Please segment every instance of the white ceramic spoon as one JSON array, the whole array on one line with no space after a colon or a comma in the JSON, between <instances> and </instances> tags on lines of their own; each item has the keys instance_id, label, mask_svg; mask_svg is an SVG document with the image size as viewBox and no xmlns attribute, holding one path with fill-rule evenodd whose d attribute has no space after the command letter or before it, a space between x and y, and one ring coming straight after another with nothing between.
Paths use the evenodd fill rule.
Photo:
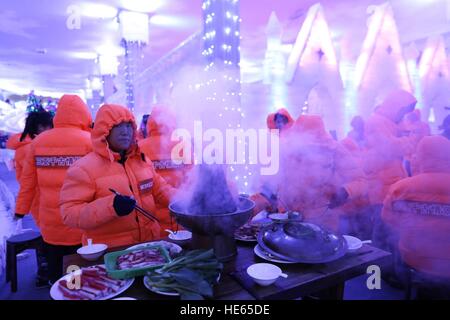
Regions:
<instances>
[{"instance_id":1,"label":"white ceramic spoon","mask_svg":"<svg viewBox=\"0 0 450 320\"><path fill-rule=\"evenodd\" d=\"M164 230L173 236L177 234L176 233L169 229L166 229Z\"/></svg>"}]
</instances>

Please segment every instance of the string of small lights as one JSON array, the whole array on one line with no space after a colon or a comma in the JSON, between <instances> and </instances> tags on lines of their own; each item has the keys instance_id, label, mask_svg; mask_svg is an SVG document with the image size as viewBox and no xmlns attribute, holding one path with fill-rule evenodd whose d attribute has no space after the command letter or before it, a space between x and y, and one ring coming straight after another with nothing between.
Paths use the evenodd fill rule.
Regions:
<instances>
[{"instance_id":1,"label":"string of small lights","mask_svg":"<svg viewBox=\"0 0 450 320\"><path fill-rule=\"evenodd\" d=\"M204 31L203 37L204 47L202 54L207 61L204 70L207 74L205 83L197 83L190 86L195 90L204 90L207 104L217 111L220 123L225 123L227 129L243 129L242 123L246 116L241 104L240 53L240 26L241 20L239 10L239 0L204 0L202 7L203 11ZM229 168L233 178L240 187L242 192L248 192L249 178L252 174L247 164L251 159L245 159L248 141L237 140L239 151L243 152L243 158L246 164L232 165Z\"/></svg>"},{"instance_id":2,"label":"string of small lights","mask_svg":"<svg viewBox=\"0 0 450 320\"><path fill-rule=\"evenodd\" d=\"M129 41L123 40L122 44L125 50L124 63L124 74L126 94L127 105L130 110L134 112L135 103L134 82L136 75L136 71L137 67L138 59L140 55L141 45L138 41Z\"/></svg>"}]
</instances>

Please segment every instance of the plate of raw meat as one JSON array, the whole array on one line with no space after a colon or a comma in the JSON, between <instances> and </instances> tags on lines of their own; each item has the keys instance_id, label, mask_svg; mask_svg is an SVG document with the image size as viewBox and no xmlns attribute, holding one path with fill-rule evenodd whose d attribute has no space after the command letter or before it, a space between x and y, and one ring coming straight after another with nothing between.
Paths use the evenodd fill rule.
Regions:
<instances>
[{"instance_id":1,"label":"plate of raw meat","mask_svg":"<svg viewBox=\"0 0 450 320\"><path fill-rule=\"evenodd\" d=\"M119 295L128 289L134 283L134 278L123 280L112 279L108 275L104 265L95 265L97 266L86 267L64 276L53 284L50 290L51 297L55 300L105 300L113 298Z\"/></svg>"}]
</instances>

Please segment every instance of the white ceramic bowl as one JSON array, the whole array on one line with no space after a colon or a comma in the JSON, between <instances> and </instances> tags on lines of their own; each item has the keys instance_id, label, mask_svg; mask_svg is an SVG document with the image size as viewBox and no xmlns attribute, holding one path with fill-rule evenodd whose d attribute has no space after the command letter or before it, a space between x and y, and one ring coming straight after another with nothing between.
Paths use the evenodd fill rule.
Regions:
<instances>
[{"instance_id":1,"label":"white ceramic bowl","mask_svg":"<svg viewBox=\"0 0 450 320\"><path fill-rule=\"evenodd\" d=\"M190 231L184 230L180 230L175 233L171 233L168 237L172 240L177 241L184 241L188 240L192 238L192 234Z\"/></svg>"},{"instance_id":2,"label":"white ceramic bowl","mask_svg":"<svg viewBox=\"0 0 450 320\"><path fill-rule=\"evenodd\" d=\"M94 244L90 245L84 246L77 250L77 253L82 256L85 260L91 261L95 261L99 259L104 253L108 247L106 244Z\"/></svg>"},{"instance_id":3,"label":"white ceramic bowl","mask_svg":"<svg viewBox=\"0 0 450 320\"><path fill-rule=\"evenodd\" d=\"M272 264L266 263L258 263L250 265L247 269L247 274L258 284L262 286L268 286L274 283L280 276L287 277L287 275L283 274L281 269L277 266Z\"/></svg>"}]
</instances>

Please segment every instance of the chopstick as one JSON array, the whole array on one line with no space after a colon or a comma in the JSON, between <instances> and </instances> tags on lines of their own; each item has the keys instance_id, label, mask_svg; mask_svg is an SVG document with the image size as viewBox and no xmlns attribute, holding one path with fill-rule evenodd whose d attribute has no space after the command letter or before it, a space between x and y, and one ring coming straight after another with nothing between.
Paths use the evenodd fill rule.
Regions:
<instances>
[{"instance_id":1,"label":"chopstick","mask_svg":"<svg viewBox=\"0 0 450 320\"><path fill-rule=\"evenodd\" d=\"M154 216L147 211L140 207L141 206L135 205L135 209L139 212L141 213L148 218L157 222L159 222L159 219Z\"/></svg>"},{"instance_id":2,"label":"chopstick","mask_svg":"<svg viewBox=\"0 0 450 320\"><path fill-rule=\"evenodd\" d=\"M158 218L157 218L153 215L141 207L136 204L134 209L143 214L143 215L149 219L150 219L159 223L160 222ZM111 188L109 188L110 191L116 195L121 196L122 196L120 193Z\"/></svg>"}]
</instances>

